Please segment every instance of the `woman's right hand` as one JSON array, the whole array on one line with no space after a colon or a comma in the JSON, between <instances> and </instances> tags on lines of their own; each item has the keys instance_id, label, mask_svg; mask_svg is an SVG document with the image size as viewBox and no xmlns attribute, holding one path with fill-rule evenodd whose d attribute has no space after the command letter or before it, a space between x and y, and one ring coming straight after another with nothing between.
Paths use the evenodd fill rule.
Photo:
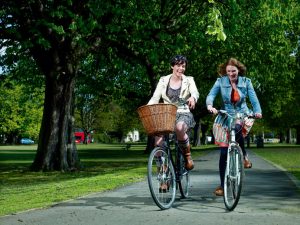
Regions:
<instances>
[{"instance_id":1,"label":"woman's right hand","mask_svg":"<svg viewBox=\"0 0 300 225\"><path fill-rule=\"evenodd\" d=\"M218 112L218 110L211 105L209 105L208 104L207 109L210 113L212 113L216 115Z\"/></svg>"}]
</instances>

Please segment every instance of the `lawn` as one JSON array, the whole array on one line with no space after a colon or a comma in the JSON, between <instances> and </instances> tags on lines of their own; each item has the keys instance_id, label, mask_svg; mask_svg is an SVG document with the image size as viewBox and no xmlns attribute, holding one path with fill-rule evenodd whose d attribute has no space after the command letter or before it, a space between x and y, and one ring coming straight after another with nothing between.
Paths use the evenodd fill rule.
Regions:
<instances>
[{"instance_id":1,"label":"lawn","mask_svg":"<svg viewBox=\"0 0 300 225\"><path fill-rule=\"evenodd\" d=\"M0 200L0 216L35 208L47 207L61 201L72 199L92 193L109 190L135 182L145 180L147 159L148 155L143 153L146 144L132 144L129 150L124 150L126 145L116 144L112 145L98 144L90 144L88 145L77 145L82 167L81 171L60 173L61 172L32 172L28 170L33 160L37 146L36 145L0 146L0 189L1 193ZM300 146L284 145L266 145L265 148L260 148L252 147L251 150L257 154L285 168L300 180ZM195 158L207 153L216 146L209 145L193 148L193 157Z\"/></svg>"},{"instance_id":2,"label":"lawn","mask_svg":"<svg viewBox=\"0 0 300 225\"><path fill-rule=\"evenodd\" d=\"M251 148L251 150L261 157L274 163L280 166L285 169L299 180L300 180L300 146L298 145L276 144L265 144L265 148Z\"/></svg>"},{"instance_id":3,"label":"lawn","mask_svg":"<svg viewBox=\"0 0 300 225\"><path fill-rule=\"evenodd\" d=\"M28 170L34 158L37 146L33 145L27 146L23 145L15 146L0 146L0 189L1 193L0 200L0 216L34 208L46 207L58 202L86 195L90 193L110 190L125 185L145 179L147 160L148 155L143 153L146 144L132 144L129 150L125 150L125 144L116 144L112 145L98 144L90 144L88 145L77 145L82 167L81 171L60 173L61 172L32 172ZM196 148L192 151L195 158L208 151L204 149Z\"/></svg>"}]
</instances>

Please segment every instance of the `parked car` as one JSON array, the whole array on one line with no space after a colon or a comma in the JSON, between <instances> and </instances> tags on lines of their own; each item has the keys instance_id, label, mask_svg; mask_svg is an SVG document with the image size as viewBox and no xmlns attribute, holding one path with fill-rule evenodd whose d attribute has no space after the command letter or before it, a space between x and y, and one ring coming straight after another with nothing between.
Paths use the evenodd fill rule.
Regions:
<instances>
[{"instance_id":1,"label":"parked car","mask_svg":"<svg viewBox=\"0 0 300 225\"><path fill-rule=\"evenodd\" d=\"M32 139L28 138L23 138L20 140L20 144L34 144L34 141Z\"/></svg>"},{"instance_id":2,"label":"parked car","mask_svg":"<svg viewBox=\"0 0 300 225\"><path fill-rule=\"evenodd\" d=\"M82 131L77 131L74 133L75 137L75 143L78 144L83 143L84 141L84 137L85 139L84 134L84 132ZM88 134L87 138L87 142L89 143L93 142L93 139L91 138L91 134Z\"/></svg>"}]
</instances>

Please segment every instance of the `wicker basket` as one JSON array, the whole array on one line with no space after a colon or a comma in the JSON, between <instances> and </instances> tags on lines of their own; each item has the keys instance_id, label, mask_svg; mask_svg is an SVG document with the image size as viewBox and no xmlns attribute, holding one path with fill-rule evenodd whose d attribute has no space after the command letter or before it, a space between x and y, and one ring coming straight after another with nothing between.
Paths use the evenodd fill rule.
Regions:
<instances>
[{"instance_id":1,"label":"wicker basket","mask_svg":"<svg viewBox=\"0 0 300 225\"><path fill-rule=\"evenodd\" d=\"M174 131L174 127L176 118L177 106L176 106L172 104L168 104L158 103L160 104L146 105L142 106L138 108L138 113L144 127L148 135L160 135L170 133Z\"/></svg>"}]
</instances>

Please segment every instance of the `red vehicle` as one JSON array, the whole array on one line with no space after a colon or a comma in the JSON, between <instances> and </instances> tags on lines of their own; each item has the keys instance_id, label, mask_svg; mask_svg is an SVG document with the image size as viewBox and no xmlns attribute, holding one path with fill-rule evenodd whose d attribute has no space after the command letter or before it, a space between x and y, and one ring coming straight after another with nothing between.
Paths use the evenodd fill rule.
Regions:
<instances>
[{"instance_id":1,"label":"red vehicle","mask_svg":"<svg viewBox=\"0 0 300 225\"><path fill-rule=\"evenodd\" d=\"M75 139L75 143L80 144L80 143L84 143L84 132L82 131L78 131L74 133ZM91 143L91 136L92 135L88 134L87 141L89 143Z\"/></svg>"}]
</instances>

